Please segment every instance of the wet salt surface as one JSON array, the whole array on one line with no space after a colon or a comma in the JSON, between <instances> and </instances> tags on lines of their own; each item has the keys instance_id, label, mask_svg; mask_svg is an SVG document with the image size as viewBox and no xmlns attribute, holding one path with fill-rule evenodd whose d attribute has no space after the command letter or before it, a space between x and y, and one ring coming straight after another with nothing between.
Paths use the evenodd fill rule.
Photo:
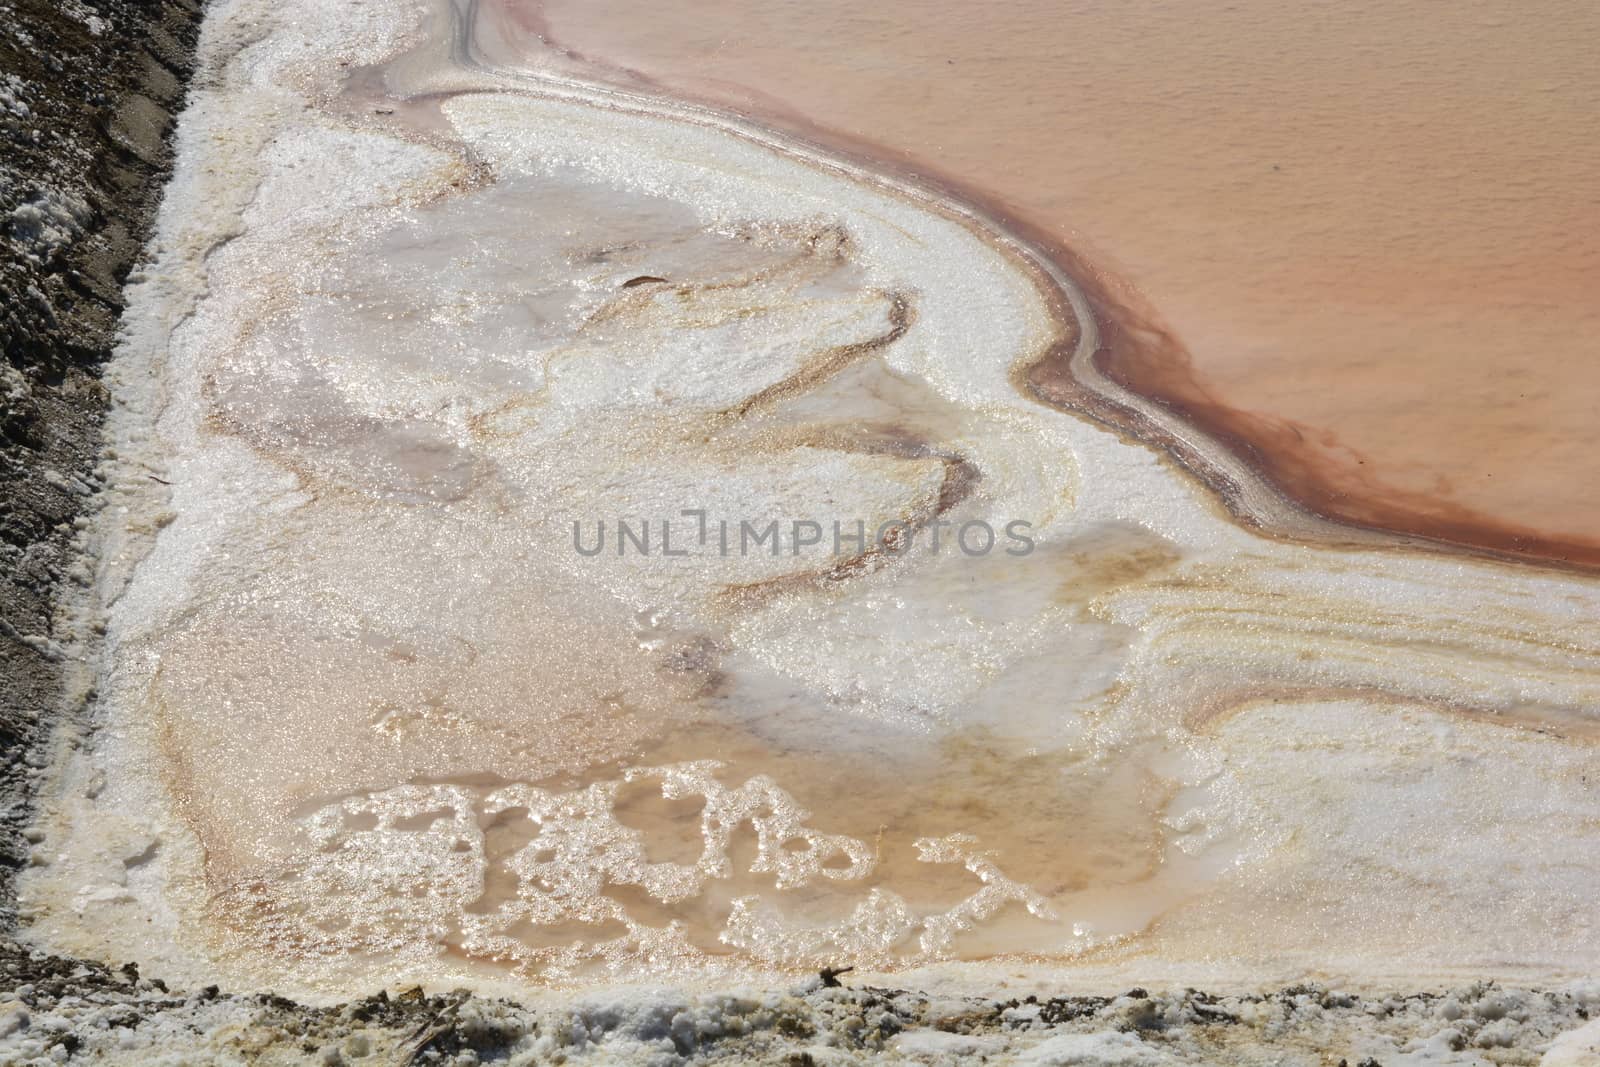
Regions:
<instances>
[{"instance_id":1,"label":"wet salt surface","mask_svg":"<svg viewBox=\"0 0 1600 1067\"><path fill-rule=\"evenodd\" d=\"M1098 283L1102 307L1139 325L1097 357L1111 375L1240 445L1288 495L1339 519L1544 559L1596 564L1600 497L1579 489L1596 481L1589 433L1598 369L1592 340L1600 326L1600 243L1591 224L1600 177L1600 144L1588 134L1600 97L1589 54L1600 25L1593 5L1553 0L1516 9L1470 1L1442 16L1431 4L1352 1L1335 8L1260 0L1141 6L1025 0L995 8L937 2L867 9L846 0L755 0L745 3L484 0L502 28L496 44L519 60L712 103L961 188L1021 221Z\"/></svg>"},{"instance_id":2,"label":"wet salt surface","mask_svg":"<svg viewBox=\"0 0 1600 1067\"><path fill-rule=\"evenodd\" d=\"M1249 535L1152 450L1034 398L1018 375L1070 329L1014 248L973 221L716 123L558 78L484 66L493 51L460 11L435 11L425 38L405 4L324 13L239 0L210 16L211 82L186 118L156 266L136 288L131 338L114 371L119 402L98 589L108 625L93 731L68 759L25 900L37 941L77 952L148 961L175 975L326 996L388 982L712 981L847 964L900 971L965 959L1093 980L1126 973L1213 985L1324 970L1374 982L1492 969L1542 977L1582 972L1598 947L1590 906L1600 794L1592 779L1600 594L1591 580L1409 551L1288 543ZM921 537L904 556L580 554L572 523L677 517L685 507L736 518L907 522ZM933 522L1030 523L1029 554L927 552Z\"/></svg>"}]
</instances>

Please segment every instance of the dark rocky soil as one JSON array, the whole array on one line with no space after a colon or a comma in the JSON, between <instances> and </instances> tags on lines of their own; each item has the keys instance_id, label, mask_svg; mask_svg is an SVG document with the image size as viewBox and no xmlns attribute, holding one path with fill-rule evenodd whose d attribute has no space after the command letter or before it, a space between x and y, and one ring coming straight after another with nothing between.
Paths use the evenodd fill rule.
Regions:
<instances>
[{"instance_id":1,"label":"dark rocky soil","mask_svg":"<svg viewBox=\"0 0 1600 1067\"><path fill-rule=\"evenodd\" d=\"M123 282L140 253L169 165L167 141L193 60L200 13L199 0L0 0L0 344L5 356L0 368L0 924L14 922L12 879L28 848L21 836L38 749L60 704L63 658L56 593L72 562L69 550L77 518L91 487L105 397L98 373L115 340Z\"/></svg>"},{"instance_id":2,"label":"dark rocky soil","mask_svg":"<svg viewBox=\"0 0 1600 1067\"><path fill-rule=\"evenodd\" d=\"M1305 984L1261 995L1213 996L1189 990L1159 993L1134 988L1113 996L958 998L812 979L785 990L736 990L695 996L639 990L583 995L539 1008L459 991L428 994L414 987L325 1007L305 1006L271 994L171 989L130 966L116 969L0 944L0 1063L254 1064L539 1065L556 1063L761 1064L785 1067L882 1063L977 1063L1078 1064L1093 1067L1334 1067L1493 1067L1535 1064L1553 1043L1578 1037L1600 1003L1600 985L1542 992L1481 983L1447 992L1373 998ZM1595 1062L1580 1055L1550 1061L1569 1067Z\"/></svg>"}]
</instances>

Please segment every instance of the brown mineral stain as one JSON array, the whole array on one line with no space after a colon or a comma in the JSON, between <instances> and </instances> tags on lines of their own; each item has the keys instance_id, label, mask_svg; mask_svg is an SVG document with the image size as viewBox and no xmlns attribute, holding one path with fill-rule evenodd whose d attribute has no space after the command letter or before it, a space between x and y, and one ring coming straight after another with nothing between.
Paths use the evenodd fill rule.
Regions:
<instances>
[{"instance_id":1,"label":"brown mineral stain","mask_svg":"<svg viewBox=\"0 0 1600 1067\"><path fill-rule=\"evenodd\" d=\"M978 7L941 0L866 8L840 0L633 4L617 0L498 0L498 12L531 52L543 45L611 80L724 106L966 194L1040 239L1090 290L1108 340L1096 358L1110 377L1181 412L1246 457L1285 492L1326 517L1530 558L1600 565L1600 460L1588 443L1600 392L1600 229L1600 143L1591 134L1600 94L1588 52L1600 29L1600 8L1561 0L1516 6L1479 0L1442 9L1418 2L1323 5L1254 1L1135 6L1036 0Z\"/></svg>"}]
</instances>

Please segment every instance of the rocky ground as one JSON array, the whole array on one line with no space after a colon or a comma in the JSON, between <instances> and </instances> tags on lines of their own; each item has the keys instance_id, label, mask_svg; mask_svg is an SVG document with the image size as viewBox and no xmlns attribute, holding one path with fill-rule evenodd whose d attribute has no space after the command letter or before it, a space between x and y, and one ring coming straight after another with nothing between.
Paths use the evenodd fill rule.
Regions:
<instances>
[{"instance_id":1,"label":"rocky ground","mask_svg":"<svg viewBox=\"0 0 1600 1067\"><path fill-rule=\"evenodd\" d=\"M124 280L139 255L168 167L167 139L190 71L199 20L199 0L0 0L0 348L0 634L0 917L7 926L14 920L11 880L28 851L22 836L34 766L61 697L65 656L56 595L62 584L83 576L71 549L82 507L93 489L100 421L107 400L97 372L114 343Z\"/></svg>"},{"instance_id":2,"label":"rocky ground","mask_svg":"<svg viewBox=\"0 0 1600 1067\"><path fill-rule=\"evenodd\" d=\"M267 994L232 996L210 989L178 993L128 967L117 970L10 948L0 958L6 993L0 993L0 1064L87 1061L116 1063L341 1064L731 1063L817 1065L869 1062L1121 1065L1143 1067L1196 1064L1394 1067L1536 1064L1569 1067L1595 1063L1600 1027L1589 1015L1600 1008L1600 984L1549 991L1502 989L1488 983L1442 994L1367 998L1309 985L1258 996L1217 997L1191 991L1164 995L1133 989L1111 997L962 999L812 980L789 990L740 991L695 997L638 989L593 994L544 1008L466 994L382 993L332 1008L310 1008Z\"/></svg>"},{"instance_id":3,"label":"rocky ground","mask_svg":"<svg viewBox=\"0 0 1600 1067\"><path fill-rule=\"evenodd\" d=\"M1600 1063L1600 1026L1588 1018L1600 1005L1600 983L1540 992L1482 984L1450 993L1368 998L1307 986L1256 996L1216 997L1194 992L1012 1000L934 998L913 992L857 987L821 976L792 988L695 996L634 989L586 995L554 1006L529 1006L467 994L381 993L331 1008L308 1007L274 996L171 989L135 969L49 956L0 937L0 1062L257 1063L708 1062L815 1064L863 1061L1158 1065L1184 1063L1362 1065L1543 1063L1550 1067ZM58 710L68 658L57 593L87 575L73 555L82 509L95 489L94 466L106 396L97 372L115 340L123 282L139 255L168 163L166 143L190 68L200 12L198 0L0 0L0 396L0 926L15 929L13 877L27 856L28 797Z\"/></svg>"}]
</instances>

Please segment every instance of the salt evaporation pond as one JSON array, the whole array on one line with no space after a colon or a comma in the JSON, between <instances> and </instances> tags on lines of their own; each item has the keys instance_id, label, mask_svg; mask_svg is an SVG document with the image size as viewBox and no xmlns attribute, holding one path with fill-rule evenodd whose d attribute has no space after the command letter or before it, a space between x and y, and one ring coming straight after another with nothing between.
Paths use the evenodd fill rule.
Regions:
<instances>
[{"instance_id":1,"label":"salt evaporation pond","mask_svg":"<svg viewBox=\"0 0 1600 1067\"><path fill-rule=\"evenodd\" d=\"M479 5L350 4L233 0L215 6L153 264L134 286L128 339L110 376L117 400L88 632L103 631L83 736L65 752L23 898L33 941L59 950L151 965L170 977L325 998L407 981L518 989L629 980L715 983L851 965L911 982L1025 973L1086 985L1128 977L1214 987L1316 973L1374 982L1493 972L1537 981L1582 973L1596 959L1600 810L1593 752L1600 695L1600 588L1593 579L1337 529L1288 502L1204 434L1096 371L1096 316L1072 272L980 209L715 111L529 63ZM1172 455L1230 486L1225 503Z\"/></svg>"}]
</instances>

